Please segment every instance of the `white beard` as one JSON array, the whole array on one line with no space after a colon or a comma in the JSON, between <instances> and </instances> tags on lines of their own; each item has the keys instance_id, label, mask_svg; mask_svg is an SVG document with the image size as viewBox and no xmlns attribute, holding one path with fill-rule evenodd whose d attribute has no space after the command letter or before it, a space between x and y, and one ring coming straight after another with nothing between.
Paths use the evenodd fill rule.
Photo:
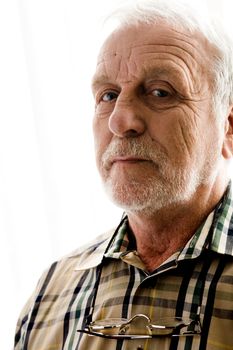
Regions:
<instances>
[{"instance_id":1,"label":"white beard","mask_svg":"<svg viewBox=\"0 0 233 350\"><path fill-rule=\"evenodd\" d=\"M205 156L206 161L203 167L199 170L194 164L184 167L183 163L174 165L168 157L165 150L160 146L156 144L149 145L143 138L137 139L132 138L121 140L114 139L102 156L103 182L106 191L111 200L118 206L129 212L143 212L150 215L162 208L172 205L188 202L201 184L205 184L214 179L217 170L213 170L217 168L216 163L220 153L216 151L217 146L210 147L208 152ZM151 160L149 175L145 175L144 180L143 175L139 176L138 174L127 176L122 180L111 168L111 160L115 156L125 156L125 155L142 157ZM154 171L150 171L154 168Z\"/></svg>"}]
</instances>

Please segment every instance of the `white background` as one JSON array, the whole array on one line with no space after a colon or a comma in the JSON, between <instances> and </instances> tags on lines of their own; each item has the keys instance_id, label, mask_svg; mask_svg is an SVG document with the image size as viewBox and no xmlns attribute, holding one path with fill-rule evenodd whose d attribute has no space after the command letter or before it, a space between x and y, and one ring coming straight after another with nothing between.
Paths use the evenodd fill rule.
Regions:
<instances>
[{"instance_id":1,"label":"white background","mask_svg":"<svg viewBox=\"0 0 233 350\"><path fill-rule=\"evenodd\" d=\"M0 291L0 349L11 349L13 345L13 335L17 318L21 308L32 291L42 271L53 261L118 223L122 211L114 207L104 195L95 166L91 126L93 111L93 101L90 91L90 80L94 70L96 56L101 42L105 34L101 25L103 17L117 4L125 2L114 0L87 0L83 2L76 0L0 0L0 249L1 286ZM210 0L211 9L225 18L225 22L230 26L232 22L230 15L233 8L230 1L218 1Z\"/></svg>"}]
</instances>

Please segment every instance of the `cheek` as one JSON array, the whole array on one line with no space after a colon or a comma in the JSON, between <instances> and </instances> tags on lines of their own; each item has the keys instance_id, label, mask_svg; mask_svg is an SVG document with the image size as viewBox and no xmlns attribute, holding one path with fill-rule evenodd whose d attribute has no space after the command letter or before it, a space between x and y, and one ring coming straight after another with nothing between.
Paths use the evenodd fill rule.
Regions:
<instances>
[{"instance_id":1,"label":"cheek","mask_svg":"<svg viewBox=\"0 0 233 350\"><path fill-rule=\"evenodd\" d=\"M152 126L150 133L151 137L161 145L162 145L165 150L170 161L176 165L180 165L181 166L193 159L197 147L198 141L198 133L197 126L189 120L186 120L185 116L176 115L174 112L172 115L168 115L163 119L163 123Z\"/></svg>"},{"instance_id":2,"label":"cheek","mask_svg":"<svg viewBox=\"0 0 233 350\"><path fill-rule=\"evenodd\" d=\"M180 151L184 152L184 154L191 156L195 148L198 141L198 131L195 124L190 121L182 120L177 123L176 128L174 128L174 135L176 136L177 142L177 147L178 145Z\"/></svg>"},{"instance_id":3,"label":"cheek","mask_svg":"<svg viewBox=\"0 0 233 350\"><path fill-rule=\"evenodd\" d=\"M174 151L178 156L179 162L182 164L197 164L203 161L206 157L207 151L210 147L210 145L212 138L212 134L209 129L206 129L205 123L203 123L201 117L197 116L198 117L188 119L180 120L178 124L174 128L173 134L174 144ZM208 127L211 125L208 123Z\"/></svg>"},{"instance_id":4,"label":"cheek","mask_svg":"<svg viewBox=\"0 0 233 350\"><path fill-rule=\"evenodd\" d=\"M109 130L108 125L108 120L99 119L95 117L93 120L93 132L95 149L97 165L99 165L101 157L104 152L111 141L112 135Z\"/></svg>"}]
</instances>

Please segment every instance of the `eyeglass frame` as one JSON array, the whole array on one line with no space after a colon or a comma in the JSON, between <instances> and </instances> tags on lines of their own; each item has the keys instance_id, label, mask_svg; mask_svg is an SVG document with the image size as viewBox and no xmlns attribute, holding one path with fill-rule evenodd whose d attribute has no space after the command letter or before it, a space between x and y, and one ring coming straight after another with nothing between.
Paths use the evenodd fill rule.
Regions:
<instances>
[{"instance_id":1,"label":"eyeglass frame","mask_svg":"<svg viewBox=\"0 0 233 350\"><path fill-rule=\"evenodd\" d=\"M166 337L175 337L190 336L201 335L201 328L200 319L198 315L194 318L185 320L179 317L175 317L174 319L180 322L176 325L164 325L157 323L158 324L153 324L148 316L141 314L137 314L129 319L118 319L119 321L117 324L117 319L114 318L115 324L110 324L111 319L101 320L94 321L86 325L84 329L78 329L77 332L83 333L87 334L91 336L96 336L109 339L122 339L126 340L141 339L146 339ZM148 334L126 334L129 327L137 318L142 318L148 322L145 326L147 330ZM111 329L115 329L119 329L118 334L107 334L100 331ZM170 333L162 334L163 333L153 334L153 330L165 330L170 331ZM187 331L183 333L179 333L183 328L187 328ZM98 322L102 322L106 320L106 324L98 325ZM188 330L189 326L193 326L197 329Z\"/></svg>"}]
</instances>

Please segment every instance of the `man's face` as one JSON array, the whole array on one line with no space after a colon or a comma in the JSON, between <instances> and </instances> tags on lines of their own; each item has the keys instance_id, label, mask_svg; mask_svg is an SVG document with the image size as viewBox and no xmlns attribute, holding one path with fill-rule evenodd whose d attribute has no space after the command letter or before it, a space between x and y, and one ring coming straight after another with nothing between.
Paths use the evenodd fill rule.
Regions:
<instances>
[{"instance_id":1,"label":"man's face","mask_svg":"<svg viewBox=\"0 0 233 350\"><path fill-rule=\"evenodd\" d=\"M155 211L161 208L190 200L200 185L206 184L213 179L221 153L221 135L219 123L216 122L212 111L211 73L210 75L211 62L209 53L212 49L201 36L188 34L161 23L156 25L145 25L126 27L114 32L103 46L99 56L96 72L93 81L93 91L96 104L94 122L94 131L97 165L104 184L114 202L127 210L138 211Z\"/></svg>"}]
</instances>

